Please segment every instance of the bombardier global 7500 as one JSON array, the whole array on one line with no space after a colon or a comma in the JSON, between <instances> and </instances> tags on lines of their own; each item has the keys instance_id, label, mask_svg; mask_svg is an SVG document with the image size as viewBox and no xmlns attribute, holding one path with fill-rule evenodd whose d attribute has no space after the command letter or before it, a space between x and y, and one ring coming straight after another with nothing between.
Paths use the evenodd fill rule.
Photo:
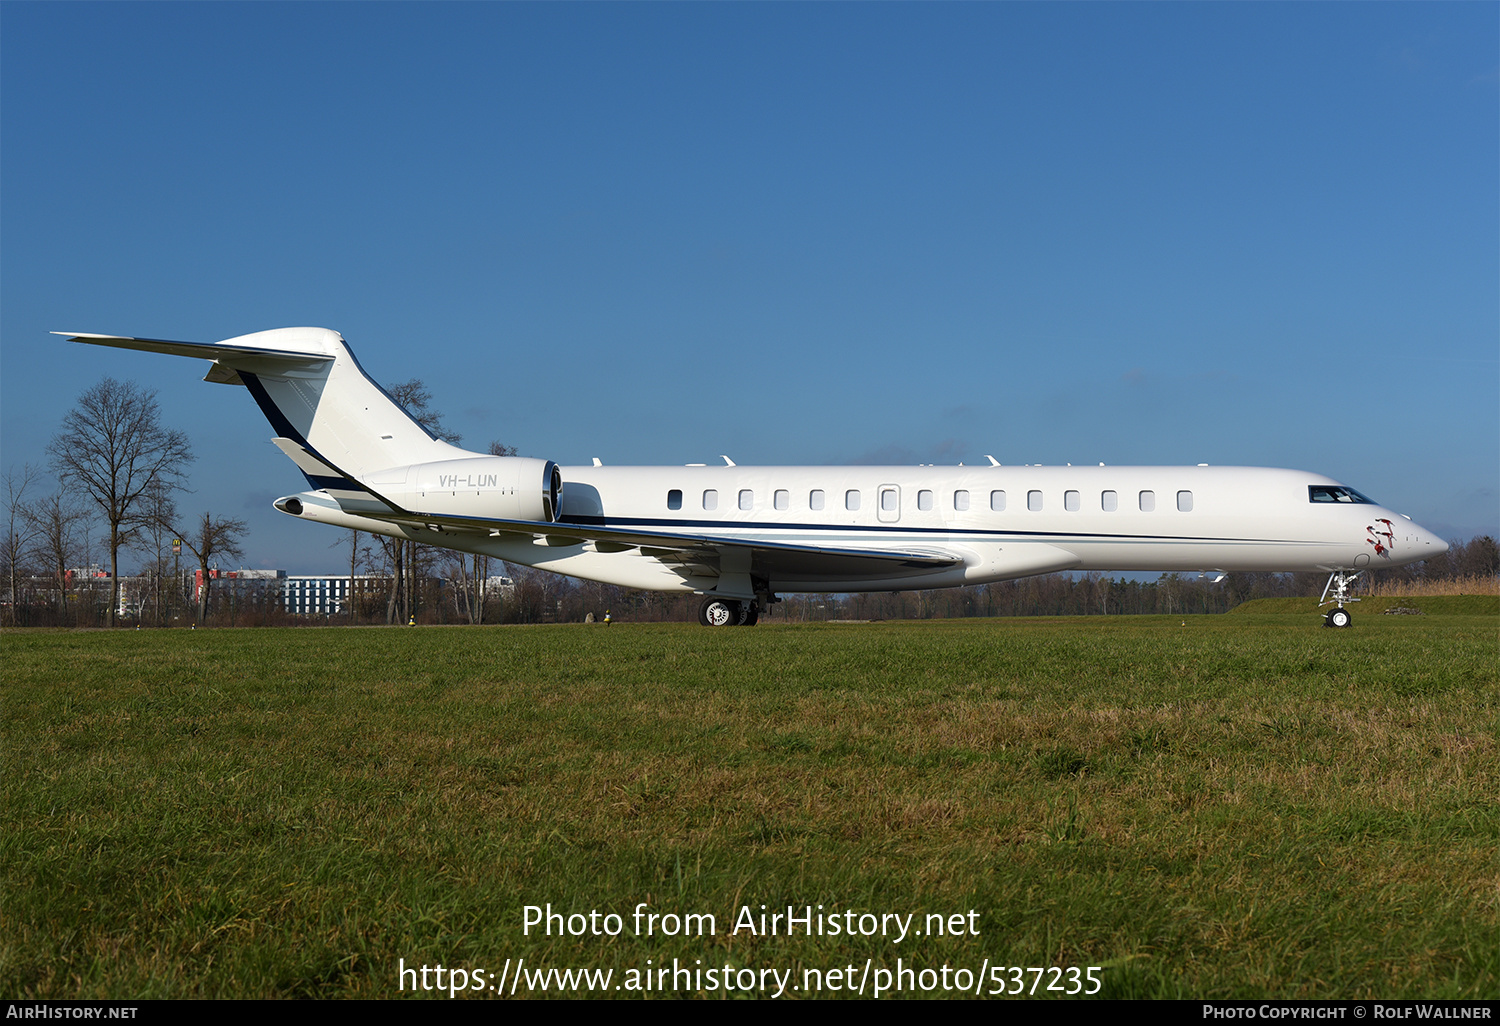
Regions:
<instances>
[{"instance_id":1,"label":"bombardier global 7500","mask_svg":"<svg viewBox=\"0 0 1500 1026\"><path fill-rule=\"evenodd\" d=\"M978 584L1060 571L1328 572L1326 623L1346 627L1352 582L1363 571L1423 560L1446 551L1444 540L1329 477L1293 470L1239 467L1003 466L990 457L983 466L752 467L733 464L672 467L560 466L549 460L476 454L433 437L365 373L339 332L305 327L263 331L211 344L58 332L77 342L211 360L206 381L247 387L275 431L274 442L306 476L309 489L274 501L275 508L300 519L418 541L629 588L701 594L700 622L714 626L753 624L780 592L839 592L914 590Z\"/></svg>"}]
</instances>

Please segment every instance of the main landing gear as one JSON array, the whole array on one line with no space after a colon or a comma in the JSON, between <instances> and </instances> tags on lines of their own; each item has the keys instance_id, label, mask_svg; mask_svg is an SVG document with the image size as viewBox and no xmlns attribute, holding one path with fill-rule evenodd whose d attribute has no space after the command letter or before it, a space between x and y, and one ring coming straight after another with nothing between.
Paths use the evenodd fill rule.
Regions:
<instances>
[{"instance_id":1,"label":"main landing gear","mask_svg":"<svg viewBox=\"0 0 1500 1026\"><path fill-rule=\"evenodd\" d=\"M758 622L759 604L755 602L746 602L711 597L704 600L700 610L700 624L713 627L732 626L753 626Z\"/></svg>"},{"instance_id":2,"label":"main landing gear","mask_svg":"<svg viewBox=\"0 0 1500 1026\"><path fill-rule=\"evenodd\" d=\"M1351 573L1343 569L1333 570L1323 593L1319 606L1333 602L1336 607L1325 615L1325 627L1344 628L1351 625L1352 617L1344 604L1360 600L1351 595L1352 586L1356 579L1362 575L1363 571L1355 571Z\"/></svg>"}]
</instances>

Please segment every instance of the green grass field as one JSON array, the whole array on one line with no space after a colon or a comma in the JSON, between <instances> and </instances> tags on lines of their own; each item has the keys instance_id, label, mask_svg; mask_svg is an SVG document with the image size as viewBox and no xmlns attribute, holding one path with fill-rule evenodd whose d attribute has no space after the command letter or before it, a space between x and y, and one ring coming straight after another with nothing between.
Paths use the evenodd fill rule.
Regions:
<instances>
[{"instance_id":1,"label":"green grass field","mask_svg":"<svg viewBox=\"0 0 1500 1026\"><path fill-rule=\"evenodd\" d=\"M0 897L0 997L400 997L398 966L463 968L469 985L510 987L517 969L610 969L609 996L629 996L663 965L726 971L715 988L679 984L676 993L742 997L743 970L788 973L787 999L821 972L825 987L886 971L888 986L940 997L946 984L1015 990L1009 967L1100 967L1101 997L1496 997L1500 983L1500 621L1489 615L1359 616L1351 630L1324 630L1308 613L803 625L720 631L677 625L12 633L4 635ZM836 913L961 916L959 936L766 936L733 928L740 908ZM619 936L523 930L526 905L620 915ZM636 936L630 913L641 903L658 916L714 915L712 934Z\"/></svg>"}]
</instances>

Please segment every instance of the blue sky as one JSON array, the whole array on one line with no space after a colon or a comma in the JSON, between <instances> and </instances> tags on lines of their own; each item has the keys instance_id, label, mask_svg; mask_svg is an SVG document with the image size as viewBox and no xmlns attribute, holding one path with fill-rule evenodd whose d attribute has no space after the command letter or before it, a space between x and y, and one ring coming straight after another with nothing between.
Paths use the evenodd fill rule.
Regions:
<instances>
[{"instance_id":1,"label":"blue sky","mask_svg":"<svg viewBox=\"0 0 1500 1026\"><path fill-rule=\"evenodd\" d=\"M71 345L46 334L54 328L205 341L303 323L339 329L377 380L424 379L450 427L477 449L493 438L562 463L699 463L728 452L738 463L1095 462L1271 465L1327 472L1450 538L1500 532L1500 24L1494 4L6 4L0 5L0 439L4 466L45 462L45 445L79 392L107 374L159 388L164 422L189 432L198 454L184 511L212 510L250 521L246 565L336 571L338 534L275 513L269 501L305 486L244 391L202 383L198 362Z\"/></svg>"}]
</instances>

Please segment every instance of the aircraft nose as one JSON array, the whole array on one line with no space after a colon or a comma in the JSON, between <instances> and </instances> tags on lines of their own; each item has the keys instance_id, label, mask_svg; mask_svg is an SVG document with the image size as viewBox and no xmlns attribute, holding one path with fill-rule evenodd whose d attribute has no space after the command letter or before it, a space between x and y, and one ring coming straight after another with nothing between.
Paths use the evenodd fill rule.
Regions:
<instances>
[{"instance_id":1,"label":"aircraft nose","mask_svg":"<svg viewBox=\"0 0 1500 1026\"><path fill-rule=\"evenodd\" d=\"M1415 540L1416 546L1421 552L1421 558L1431 558L1445 553L1450 548L1449 543L1432 532L1418 525L1413 524L1416 536Z\"/></svg>"},{"instance_id":2,"label":"aircraft nose","mask_svg":"<svg viewBox=\"0 0 1500 1026\"><path fill-rule=\"evenodd\" d=\"M1378 519L1372 537L1380 538L1382 525L1390 532L1391 556L1394 564L1401 564L1431 559L1449 550L1449 544L1432 532L1418 524L1408 515L1389 512L1386 519Z\"/></svg>"}]
</instances>

